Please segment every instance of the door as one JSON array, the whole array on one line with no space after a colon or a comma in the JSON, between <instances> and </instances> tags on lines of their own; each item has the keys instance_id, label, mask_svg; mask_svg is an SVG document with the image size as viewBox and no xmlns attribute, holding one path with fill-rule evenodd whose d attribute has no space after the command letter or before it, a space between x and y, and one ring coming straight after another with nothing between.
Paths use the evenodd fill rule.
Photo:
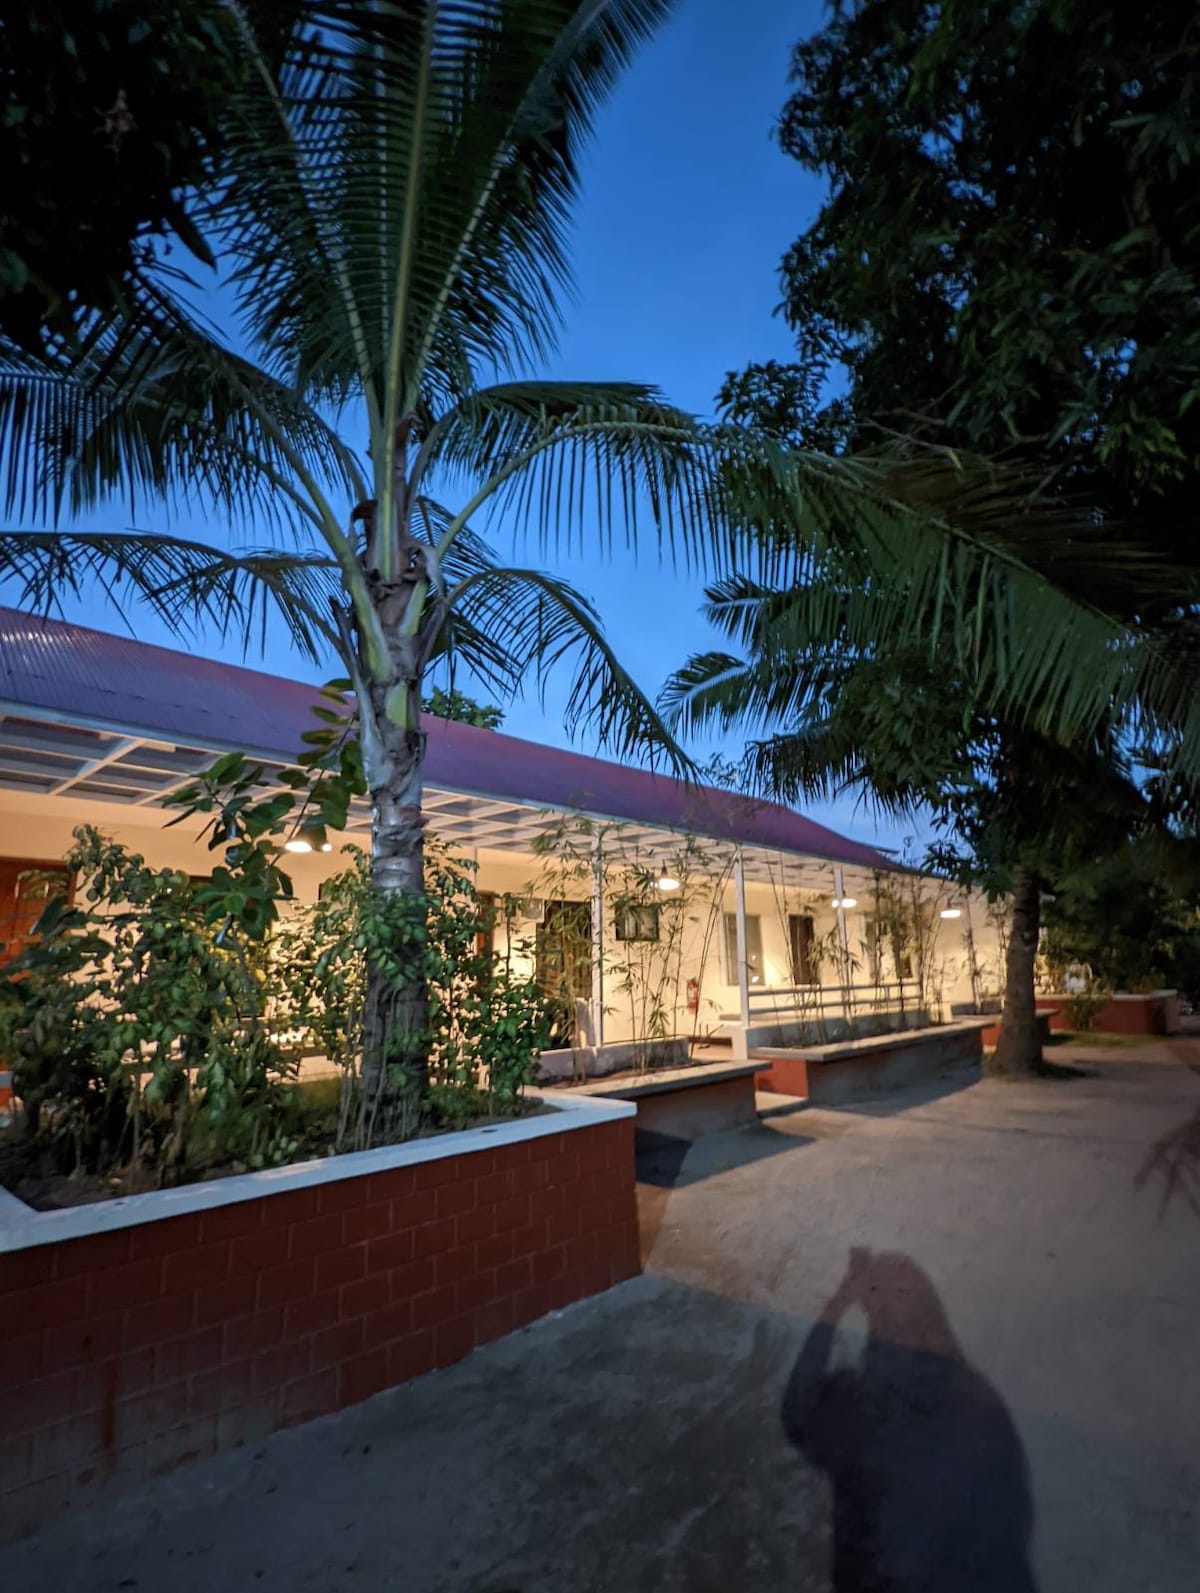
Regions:
<instances>
[{"instance_id":1,"label":"door","mask_svg":"<svg viewBox=\"0 0 1200 1593\"><path fill-rule=\"evenodd\" d=\"M71 895L71 883L68 870L60 863L0 858L0 967L7 963L25 948L48 899L54 894Z\"/></svg>"},{"instance_id":2,"label":"door","mask_svg":"<svg viewBox=\"0 0 1200 1593\"><path fill-rule=\"evenodd\" d=\"M812 952L814 937L814 919L809 915L788 914L789 946L792 984L796 986L805 986L817 983L814 970Z\"/></svg>"},{"instance_id":3,"label":"door","mask_svg":"<svg viewBox=\"0 0 1200 1593\"><path fill-rule=\"evenodd\" d=\"M575 1005L578 1000L590 1000L592 992L592 918L590 902L550 900L545 903L543 920L537 924L535 946L537 982L554 1007L555 1019L552 1047L568 1047L574 1045L577 1029Z\"/></svg>"}]
</instances>

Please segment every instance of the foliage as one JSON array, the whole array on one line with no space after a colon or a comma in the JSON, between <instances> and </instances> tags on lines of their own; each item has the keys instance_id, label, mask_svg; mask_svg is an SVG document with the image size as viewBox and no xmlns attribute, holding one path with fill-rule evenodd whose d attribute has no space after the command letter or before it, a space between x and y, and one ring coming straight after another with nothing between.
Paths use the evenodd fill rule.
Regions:
<instances>
[{"instance_id":1,"label":"foliage","mask_svg":"<svg viewBox=\"0 0 1200 1593\"><path fill-rule=\"evenodd\" d=\"M905 981L916 984L918 1009L928 1012L933 1023L942 1020L942 993L947 972L945 961L936 955L940 925L939 908L946 899L945 892L928 894L928 880L915 873L875 876L870 906L864 920L872 974L877 985L883 985L883 953L886 949L898 987L898 1003L902 1016L905 1009Z\"/></svg>"},{"instance_id":2,"label":"foliage","mask_svg":"<svg viewBox=\"0 0 1200 1593\"><path fill-rule=\"evenodd\" d=\"M336 1142L339 1150L412 1135L420 1126L451 1127L481 1116L512 1115L534 1073L538 1054L550 1044L550 1011L535 983L494 960L485 943L490 911L474 886L475 864L453 858L444 848L428 849L423 921L413 921L409 900L383 897L372 885L368 859L350 847L350 867L325 881L316 903L297 906L288 915L271 946L272 977L278 989L278 1021L309 1035L319 1051L340 1070L341 1085ZM398 981L410 976L409 962L418 960L429 992L428 1025L429 1084L426 1099L415 1098L397 1079L389 1117L377 1097L368 1098L361 1089L362 1035L367 961L372 960Z\"/></svg>"},{"instance_id":3,"label":"foliage","mask_svg":"<svg viewBox=\"0 0 1200 1593\"><path fill-rule=\"evenodd\" d=\"M1000 457L1061 505L1090 503L1092 526L1074 533L1021 524L997 474L974 466L973 523L991 540L1004 569L955 579L961 549L945 538L931 565L918 539L909 563L843 536L860 561L847 588L825 594L817 567L794 571L797 601L814 638L838 625L853 645L930 656L1011 723L1079 742L1138 700L1137 730L1163 733L1162 754L1194 765L1197 561L1190 524L1200 452L1200 205L1193 173L1200 154L1200 34L1190 0L1144 9L1125 0L835 0L824 28L795 48L792 93L778 125L782 149L827 182L826 201L782 261L783 310L796 336L797 362L762 364L728 377L722 397L727 412L795 445L907 458L917 469L908 498L946 509L939 458ZM877 587L898 588L904 601L882 607L871 600Z\"/></svg>"},{"instance_id":4,"label":"foliage","mask_svg":"<svg viewBox=\"0 0 1200 1593\"><path fill-rule=\"evenodd\" d=\"M1067 993L1063 1005L1068 1025L1075 1032L1087 1032L1094 1029L1108 1000L1108 994L1103 986L1090 982L1086 987Z\"/></svg>"},{"instance_id":5,"label":"foliage","mask_svg":"<svg viewBox=\"0 0 1200 1593\"><path fill-rule=\"evenodd\" d=\"M1200 962L1200 877L1194 840L1160 836L1129 843L1099 861L1073 871L1056 884L1053 901L1047 905L1043 956L1053 971L1077 964L1089 968L1094 979L1106 989L1133 991L1179 986L1191 994Z\"/></svg>"},{"instance_id":6,"label":"foliage","mask_svg":"<svg viewBox=\"0 0 1200 1593\"><path fill-rule=\"evenodd\" d=\"M205 879L147 865L142 857L84 826L65 862L81 886L75 904L50 894L29 943L0 976L0 1050L11 1062L30 1154L48 1153L56 1170L108 1174L121 1167L132 1185L198 1177L211 1167L260 1167L295 1159L297 1154L358 1148L488 1116L516 1113L550 1029L549 1009L535 985L494 962L485 942L490 913L474 888L474 866L430 848L423 895L382 893L372 880L368 860L353 848L352 867L326 881L315 904L295 905L291 878L279 865L286 838L329 849L327 830L344 826L350 801L363 790L360 758L340 685L333 683L297 767L267 774L240 755L227 755L171 800L182 810L174 822L201 816L208 845L222 857ZM417 1092L400 1068L386 1093L363 1088L364 1002L370 966L397 989L419 976L429 993L422 1044L430 1060L427 1087ZM339 1106L323 1137L296 1103L298 1056L316 1050L339 1070Z\"/></svg>"},{"instance_id":7,"label":"foliage","mask_svg":"<svg viewBox=\"0 0 1200 1593\"><path fill-rule=\"evenodd\" d=\"M480 703L455 688L448 689L438 686L426 695L424 706L426 712L438 718L464 723L487 729L499 729L504 719L504 711L500 707Z\"/></svg>"},{"instance_id":8,"label":"foliage","mask_svg":"<svg viewBox=\"0 0 1200 1593\"><path fill-rule=\"evenodd\" d=\"M700 989L729 876L729 861L713 854L696 836L685 835L646 859L627 841L620 824L602 825L580 814L551 821L533 843L541 868L528 887L529 894L553 900L579 901L581 911L576 919L568 915L557 932L562 942L551 946L543 937L541 968L550 985L545 994L558 1011L560 1032L574 1045L573 993L560 976L570 968L585 968L590 976L599 962L605 996L605 1015L624 1010L633 1040L635 1070L650 1067L656 1043L699 1028L702 1004L717 1005ZM602 945L597 945L589 902L598 879L607 911ZM699 969L693 1016L687 1005L686 969ZM664 872L678 887L666 892L659 885Z\"/></svg>"},{"instance_id":9,"label":"foliage","mask_svg":"<svg viewBox=\"0 0 1200 1593\"><path fill-rule=\"evenodd\" d=\"M852 446L876 420L990 454L1005 446L1031 452L1088 485L1120 513L1151 505L1167 536L1183 530L1189 480L1200 466L1200 418L1194 402L1200 359L1200 206L1194 175L1200 155L1200 34L1191 0L1170 0L1149 10L1128 0L838 0L824 29L796 48L792 91L778 126L783 151L829 180L829 197L782 263L786 315L797 333L801 359L796 381L814 382L835 362L849 371L850 391L827 418Z\"/></svg>"},{"instance_id":10,"label":"foliage","mask_svg":"<svg viewBox=\"0 0 1200 1593\"><path fill-rule=\"evenodd\" d=\"M214 259L190 215L185 195L214 179L221 146L220 115L236 71L232 11L214 0L48 0L40 5L10 7L0 30L0 81L4 87L5 114L0 124L0 164L6 177L0 229L0 327L18 343L35 348L45 336L82 334L95 312L109 313L137 269L148 266L165 240L178 240L210 266Z\"/></svg>"},{"instance_id":11,"label":"foliage","mask_svg":"<svg viewBox=\"0 0 1200 1593\"><path fill-rule=\"evenodd\" d=\"M134 1186L148 1167L160 1182L224 1158L253 1168L288 1159L295 1147L282 1123L293 1066L269 1030L267 970L261 942L236 930L213 934L197 884L176 869L152 869L140 855L86 827L79 829L66 866L81 881L77 903L49 900L30 944L6 967L0 992L0 1044L13 1063L15 1092L22 1101L27 1132L65 1170L100 1171L124 1165Z\"/></svg>"}]
</instances>

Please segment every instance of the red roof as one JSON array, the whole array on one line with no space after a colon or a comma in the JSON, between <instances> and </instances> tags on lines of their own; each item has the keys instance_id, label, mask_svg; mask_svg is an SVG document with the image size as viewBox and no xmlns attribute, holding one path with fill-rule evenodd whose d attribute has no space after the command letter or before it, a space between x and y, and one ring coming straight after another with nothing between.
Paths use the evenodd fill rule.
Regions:
<instances>
[{"instance_id":1,"label":"red roof","mask_svg":"<svg viewBox=\"0 0 1200 1593\"><path fill-rule=\"evenodd\" d=\"M303 732L314 727L310 709L321 700L312 685L0 606L0 709L36 716L39 712L71 723L286 761L297 755ZM480 728L426 716L426 784L451 791L687 831L699 835L870 868L895 868L896 864L871 847L850 840L786 808Z\"/></svg>"}]
</instances>

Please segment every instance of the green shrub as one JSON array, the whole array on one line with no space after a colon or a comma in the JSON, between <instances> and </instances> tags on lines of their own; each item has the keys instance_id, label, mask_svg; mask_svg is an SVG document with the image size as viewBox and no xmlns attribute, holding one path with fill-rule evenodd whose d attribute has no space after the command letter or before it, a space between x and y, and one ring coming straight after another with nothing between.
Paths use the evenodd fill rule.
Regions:
<instances>
[{"instance_id":1,"label":"green shrub","mask_svg":"<svg viewBox=\"0 0 1200 1593\"><path fill-rule=\"evenodd\" d=\"M1064 998L1064 1009L1069 1027L1075 1032L1087 1032L1094 1029L1109 998L1107 992L1094 986L1090 986L1083 990L1071 993Z\"/></svg>"}]
</instances>

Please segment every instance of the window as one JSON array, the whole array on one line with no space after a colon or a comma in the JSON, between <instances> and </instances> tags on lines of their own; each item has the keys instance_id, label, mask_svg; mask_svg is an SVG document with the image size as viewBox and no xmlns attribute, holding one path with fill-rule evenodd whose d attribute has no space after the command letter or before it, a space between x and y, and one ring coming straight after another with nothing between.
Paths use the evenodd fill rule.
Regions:
<instances>
[{"instance_id":1,"label":"window","mask_svg":"<svg viewBox=\"0 0 1200 1593\"><path fill-rule=\"evenodd\" d=\"M551 999L590 998L592 987L592 931L590 902L546 901L543 920L537 925L535 949L537 982Z\"/></svg>"},{"instance_id":2,"label":"window","mask_svg":"<svg viewBox=\"0 0 1200 1593\"><path fill-rule=\"evenodd\" d=\"M660 938L660 908L654 904L625 904L617 907L615 914L615 936L618 941L632 941L657 942Z\"/></svg>"},{"instance_id":3,"label":"window","mask_svg":"<svg viewBox=\"0 0 1200 1593\"><path fill-rule=\"evenodd\" d=\"M814 920L810 915L788 914L788 927L791 975L792 985L805 986L817 983L813 960Z\"/></svg>"},{"instance_id":4,"label":"window","mask_svg":"<svg viewBox=\"0 0 1200 1593\"><path fill-rule=\"evenodd\" d=\"M761 919L758 915L746 915L746 960L749 985L763 985L763 961ZM728 912L724 915L725 943L725 964L726 984L739 985L737 938L737 914Z\"/></svg>"}]
</instances>

